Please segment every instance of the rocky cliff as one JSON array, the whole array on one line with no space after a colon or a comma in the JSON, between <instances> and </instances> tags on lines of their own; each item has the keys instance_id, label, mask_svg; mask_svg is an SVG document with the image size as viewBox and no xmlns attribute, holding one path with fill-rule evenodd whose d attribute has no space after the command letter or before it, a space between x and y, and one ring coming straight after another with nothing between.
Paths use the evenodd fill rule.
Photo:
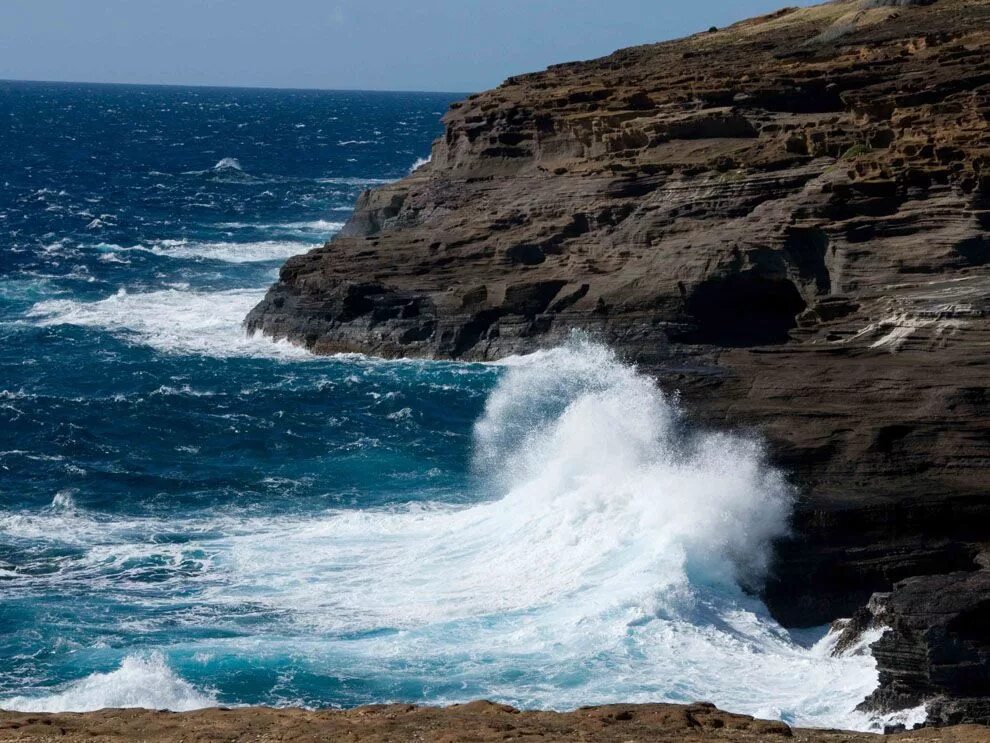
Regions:
<instances>
[{"instance_id":1,"label":"rocky cliff","mask_svg":"<svg viewBox=\"0 0 990 743\"><path fill-rule=\"evenodd\" d=\"M792 538L780 544L764 598L784 625L814 625L854 613L876 592L891 592L884 617L894 628L877 652L883 683L872 703L890 707L939 698L961 700L950 719L989 721L990 590L983 569L990 525L990 0L842 0L807 9L790 9L677 41L622 50L602 59L550 67L452 105L430 163L398 182L364 194L343 233L326 246L288 261L266 298L247 318L247 328L303 344L317 353L360 351L378 355L489 359L559 343L576 327L602 339L676 389L702 424L758 430L801 491ZM952 602L937 598L951 584Z\"/></svg>"}]
</instances>

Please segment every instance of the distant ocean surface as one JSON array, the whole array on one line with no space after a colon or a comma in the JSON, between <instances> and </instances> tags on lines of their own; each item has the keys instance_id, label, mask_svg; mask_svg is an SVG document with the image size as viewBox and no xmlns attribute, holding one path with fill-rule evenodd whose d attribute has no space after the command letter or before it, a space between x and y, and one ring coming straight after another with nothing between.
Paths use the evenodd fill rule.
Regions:
<instances>
[{"instance_id":1,"label":"distant ocean surface","mask_svg":"<svg viewBox=\"0 0 990 743\"><path fill-rule=\"evenodd\" d=\"M297 347L245 335L240 322L274 279L282 260L323 243L343 225L360 191L403 176L428 153L452 94L277 91L0 83L0 709L83 710L120 706L185 709L221 704L343 706L390 701L439 704L485 697L527 707L566 708L613 701L713 701L725 708L805 725L868 728L882 723L853 709L877 684L873 660L866 651L834 657L824 629L795 636L779 627L741 587L760 581L770 539L784 532L793 494L782 476L765 466L758 443L727 435L696 435L672 396L589 340L496 365L312 357Z\"/></svg>"}]
</instances>

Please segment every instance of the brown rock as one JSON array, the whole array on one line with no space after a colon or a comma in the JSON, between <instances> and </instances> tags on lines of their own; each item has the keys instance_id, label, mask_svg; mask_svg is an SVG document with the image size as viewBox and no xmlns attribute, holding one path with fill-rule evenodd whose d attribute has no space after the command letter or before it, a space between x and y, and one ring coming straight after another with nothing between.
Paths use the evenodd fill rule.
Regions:
<instances>
[{"instance_id":1,"label":"brown rock","mask_svg":"<svg viewBox=\"0 0 990 743\"><path fill-rule=\"evenodd\" d=\"M926 732L923 738L914 733L885 737L869 734L837 731L790 729L786 724L726 713L706 704L683 706L659 704L594 707L567 713L533 711L521 712L506 706L481 701L444 708L418 707L410 705L376 705L343 711L255 708L174 713L143 710L108 710L79 714L68 713L50 714L0 713L0 741L57 741L64 743L83 741L243 741L247 743L342 741L350 743L394 743L418 741L453 743L503 741L571 742L580 740L607 743L696 743L719 740L724 743L763 743L789 739L799 743L873 743L907 741L931 743L984 743L986 729L967 725Z\"/></svg>"}]
</instances>

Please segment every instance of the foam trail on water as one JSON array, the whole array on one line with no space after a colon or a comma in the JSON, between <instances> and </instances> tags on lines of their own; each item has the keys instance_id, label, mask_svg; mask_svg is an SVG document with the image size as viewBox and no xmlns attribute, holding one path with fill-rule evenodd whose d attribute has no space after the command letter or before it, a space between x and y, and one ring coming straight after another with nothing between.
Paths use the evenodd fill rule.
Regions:
<instances>
[{"instance_id":1,"label":"foam trail on water","mask_svg":"<svg viewBox=\"0 0 990 743\"><path fill-rule=\"evenodd\" d=\"M264 289L240 289L212 292L173 289L141 293L129 293L122 289L116 294L100 301L52 300L37 303L27 313L28 319L41 326L72 325L101 328L125 339L147 345L164 352L194 354L221 357L252 356L302 359L315 358L303 349L285 342L274 342L264 337L246 335L242 327L243 318L264 297Z\"/></svg>"},{"instance_id":2,"label":"foam trail on water","mask_svg":"<svg viewBox=\"0 0 990 743\"><path fill-rule=\"evenodd\" d=\"M306 252L318 245L296 241L270 240L243 243L233 242L193 242L185 240L159 240L145 246L124 247L104 244L97 247L112 254L118 252L143 251L166 257L185 259L202 258L230 263L244 263L278 261Z\"/></svg>"},{"instance_id":3,"label":"foam trail on water","mask_svg":"<svg viewBox=\"0 0 990 743\"><path fill-rule=\"evenodd\" d=\"M185 711L214 706L218 703L213 696L198 690L171 670L162 654L153 653L145 656L135 655L125 657L118 669L105 673L95 673L83 679L66 685L48 695L11 697L0 700L0 708L29 712L83 712L109 708L133 708L166 709L174 711Z\"/></svg>"}]
</instances>

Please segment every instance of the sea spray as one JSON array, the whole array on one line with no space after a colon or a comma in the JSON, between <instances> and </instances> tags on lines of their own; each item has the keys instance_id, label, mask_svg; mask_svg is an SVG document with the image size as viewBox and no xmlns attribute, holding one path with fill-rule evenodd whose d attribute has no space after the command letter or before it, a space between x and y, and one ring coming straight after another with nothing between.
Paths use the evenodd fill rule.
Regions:
<instances>
[{"instance_id":1,"label":"sea spray","mask_svg":"<svg viewBox=\"0 0 990 743\"><path fill-rule=\"evenodd\" d=\"M133 708L166 709L174 711L188 711L217 705L215 697L197 690L189 683L174 674L161 653L153 652L148 654L127 656L117 669L102 673L95 673L69 685L52 695L35 697L19 696L0 699L0 709L12 709L29 712L83 712L111 708Z\"/></svg>"},{"instance_id":2,"label":"sea spray","mask_svg":"<svg viewBox=\"0 0 990 743\"><path fill-rule=\"evenodd\" d=\"M428 155L427 157L420 157L416 159L412 165L409 170L410 173L414 172L425 165L431 162L432 156Z\"/></svg>"},{"instance_id":3,"label":"sea spray","mask_svg":"<svg viewBox=\"0 0 990 743\"><path fill-rule=\"evenodd\" d=\"M55 576L37 578L76 590L97 586L116 602L147 602L150 585L158 588L147 618L130 622L137 633L166 631L182 640L162 650L171 674L199 696L229 703L351 704L396 699L444 704L485 696L528 707L570 708L589 703L712 700L727 708L807 724L866 727L872 722L853 708L877 683L870 656L831 657L827 642L810 648L797 644L740 585L757 585L767 563L769 541L784 531L791 493L781 476L766 465L759 444L743 437L696 432L672 399L652 381L599 345L577 339L564 347L509 361L502 368L473 429L474 487L455 502L427 500L296 514L233 514L211 509L177 512L166 520L151 515L107 518L79 510L2 520L3 529L76 551ZM409 427L423 411L402 380L441 378L468 385L490 378L491 366L383 362L354 358L332 361L341 379L377 377L390 386L398 410L413 411L384 425ZM80 698L117 700L102 671L44 694L19 695L8 705L35 709L65 706ZM281 678L280 683L246 695L240 678ZM125 656L119 683L142 683ZM70 527L53 533L43 523L52 518Z\"/></svg>"},{"instance_id":4,"label":"sea spray","mask_svg":"<svg viewBox=\"0 0 990 743\"><path fill-rule=\"evenodd\" d=\"M647 552L679 566L672 575L653 575L653 580L683 581L692 569L699 580L714 580L727 585L741 581L757 584L767 567L770 541L784 534L792 495L782 475L768 466L758 441L722 433L695 434L671 397L661 391L654 380L623 363L608 348L577 337L566 346L509 361L507 373L487 401L484 415L475 426L476 466L503 489L513 503L542 500L558 507L565 523L573 513L588 519L588 533L581 538L598 539L608 532L616 545L635 542Z\"/></svg>"}]
</instances>

